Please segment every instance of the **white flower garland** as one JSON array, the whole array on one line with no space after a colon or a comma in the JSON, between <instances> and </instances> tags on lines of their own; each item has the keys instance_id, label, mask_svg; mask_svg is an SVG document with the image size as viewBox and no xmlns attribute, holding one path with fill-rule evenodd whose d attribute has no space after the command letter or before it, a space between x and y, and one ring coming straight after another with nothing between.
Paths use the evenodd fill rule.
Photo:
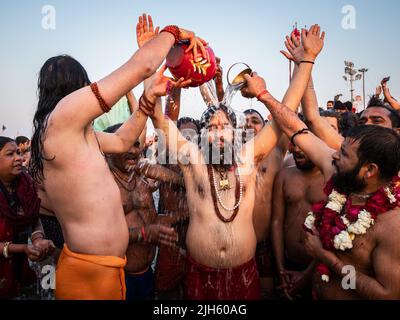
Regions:
<instances>
[{"instance_id":1,"label":"white flower garland","mask_svg":"<svg viewBox=\"0 0 400 320\"><path fill-rule=\"evenodd\" d=\"M388 187L385 187L384 190L391 204L395 203L397 201L395 196L392 193Z\"/></svg>"},{"instance_id":2,"label":"white flower garland","mask_svg":"<svg viewBox=\"0 0 400 320\"><path fill-rule=\"evenodd\" d=\"M343 195L334 190L333 190L329 196L329 201L326 207L340 214L347 200L346 196Z\"/></svg>"},{"instance_id":3,"label":"white flower garland","mask_svg":"<svg viewBox=\"0 0 400 320\"><path fill-rule=\"evenodd\" d=\"M343 222L347 227L347 229L342 231L334 237L334 241L333 239L335 249L345 251L353 248L353 240L355 239L355 235L361 235L365 234L370 227L374 224L374 220L369 212L365 210L361 210L358 215L357 222L351 223L344 214L341 218ZM345 204L347 200L346 196L343 195L334 190L329 196L329 201L325 207L334 211L340 215ZM308 229L312 230L315 225L315 217L312 211L308 213L308 214L305 220L304 226ZM396 199L392 194L388 188L385 190L389 200L393 203L393 197L395 203Z\"/></svg>"},{"instance_id":4,"label":"white flower garland","mask_svg":"<svg viewBox=\"0 0 400 320\"><path fill-rule=\"evenodd\" d=\"M345 215L341 215L344 207L347 201L347 197L345 195L341 194L334 190L331 193L328 197L328 202L325 207L326 208L330 209L340 215L343 223L347 228L335 236L333 240L335 249L345 251L353 248L353 242L356 235L361 235L366 234L367 230L374 225L374 220L372 217L371 213L364 209L360 211L355 222L351 223ZM308 214L305 220L304 225L307 229L312 230L315 226L316 217L312 211L308 213ZM397 203L397 199L388 186L383 189L391 204ZM330 281L329 275L325 274L321 274L321 280L325 283ZM400 176L400 170L399 172L399 178Z\"/></svg>"}]
</instances>

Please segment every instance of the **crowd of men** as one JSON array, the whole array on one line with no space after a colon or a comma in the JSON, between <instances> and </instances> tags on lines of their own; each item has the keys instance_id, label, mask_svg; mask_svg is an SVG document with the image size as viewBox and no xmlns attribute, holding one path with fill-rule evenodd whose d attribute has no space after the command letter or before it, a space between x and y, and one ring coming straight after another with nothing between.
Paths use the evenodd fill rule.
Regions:
<instances>
[{"instance_id":1,"label":"crowd of men","mask_svg":"<svg viewBox=\"0 0 400 320\"><path fill-rule=\"evenodd\" d=\"M180 118L180 92L190 84L190 79L173 79L165 76L166 66L160 68L172 46L186 40L195 58L207 59L206 42L190 31L173 26L154 28L151 16L139 16L137 31L138 51L121 67L100 81L92 83L83 66L70 56L56 56L46 61L39 73L37 109L33 120L34 132L32 138L0 138L0 298L11 299L20 296L24 287L36 283L32 265L52 256L57 266L55 277L55 298L62 300L154 300L362 299L400 299L399 245L400 211L400 141L398 136L400 103L389 93L388 79L383 79L364 110L359 95L354 102L342 102L337 98L327 103L326 108L319 107L312 76L325 41L325 34L318 25L286 36L284 56L295 64L290 84L282 101L277 101L268 90L265 80L255 72L245 76L246 84L240 91L244 98L260 100L272 116L266 120L257 110L249 109L238 115L231 107L222 103L224 95L222 69L219 65L214 81L217 103L208 105L200 119ZM147 138L146 123L152 121L157 133L157 137ZM144 82L144 92L138 100L133 96L132 89ZM118 107L125 116L111 116ZM349 286L342 285L347 278Z\"/></svg>"}]
</instances>

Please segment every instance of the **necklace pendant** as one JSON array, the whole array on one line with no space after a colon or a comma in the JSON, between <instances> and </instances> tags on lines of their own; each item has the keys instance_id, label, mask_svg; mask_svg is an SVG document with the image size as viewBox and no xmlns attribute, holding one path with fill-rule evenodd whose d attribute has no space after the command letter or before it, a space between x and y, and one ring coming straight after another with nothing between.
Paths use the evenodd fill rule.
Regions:
<instances>
[{"instance_id":1,"label":"necklace pendant","mask_svg":"<svg viewBox=\"0 0 400 320\"><path fill-rule=\"evenodd\" d=\"M223 179L225 180L222 180L219 182L220 186L220 191L224 191L232 189L231 188L229 182L229 180L227 179Z\"/></svg>"}]
</instances>

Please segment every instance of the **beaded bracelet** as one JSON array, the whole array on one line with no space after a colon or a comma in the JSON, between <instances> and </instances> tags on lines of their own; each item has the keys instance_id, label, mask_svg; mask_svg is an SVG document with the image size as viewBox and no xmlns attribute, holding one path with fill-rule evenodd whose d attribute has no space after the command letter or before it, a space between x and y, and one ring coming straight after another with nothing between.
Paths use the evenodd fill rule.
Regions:
<instances>
[{"instance_id":1,"label":"beaded bracelet","mask_svg":"<svg viewBox=\"0 0 400 320\"><path fill-rule=\"evenodd\" d=\"M173 35L175 39L175 41L174 45L178 44L178 43L180 40L180 30L178 26L174 25L168 25L170 26L166 26L160 33L165 32L167 32Z\"/></svg>"},{"instance_id":2,"label":"beaded bracelet","mask_svg":"<svg viewBox=\"0 0 400 320\"><path fill-rule=\"evenodd\" d=\"M106 102L105 102L100 93L99 90L97 83L95 82L90 85L90 87L92 91L99 103L101 108L102 109L104 113L108 113L111 109Z\"/></svg>"}]
</instances>

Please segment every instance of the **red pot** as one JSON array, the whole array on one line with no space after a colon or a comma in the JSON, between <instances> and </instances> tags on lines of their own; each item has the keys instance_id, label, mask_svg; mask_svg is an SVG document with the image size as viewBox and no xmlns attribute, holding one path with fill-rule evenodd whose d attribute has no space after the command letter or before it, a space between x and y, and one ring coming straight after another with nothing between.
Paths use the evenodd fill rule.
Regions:
<instances>
[{"instance_id":1,"label":"red pot","mask_svg":"<svg viewBox=\"0 0 400 320\"><path fill-rule=\"evenodd\" d=\"M188 44L179 44L171 49L166 59L167 66L173 76L177 79L182 78L182 77L186 80L191 79L192 81L190 85L192 87L197 87L213 79L215 76L217 69L216 59L213 51L209 46L205 47L205 48L209 55L209 61L208 61L201 57L201 61L196 62L194 61L193 50L185 54L185 50L188 48Z\"/></svg>"}]
</instances>

